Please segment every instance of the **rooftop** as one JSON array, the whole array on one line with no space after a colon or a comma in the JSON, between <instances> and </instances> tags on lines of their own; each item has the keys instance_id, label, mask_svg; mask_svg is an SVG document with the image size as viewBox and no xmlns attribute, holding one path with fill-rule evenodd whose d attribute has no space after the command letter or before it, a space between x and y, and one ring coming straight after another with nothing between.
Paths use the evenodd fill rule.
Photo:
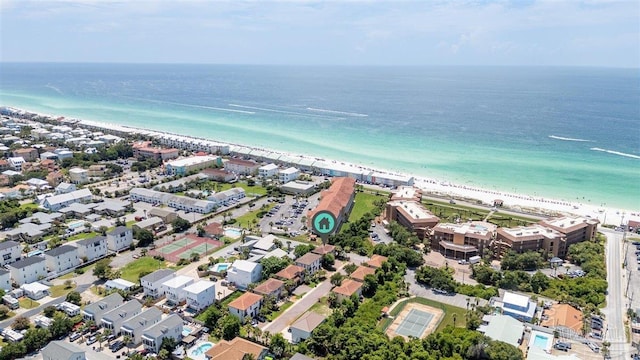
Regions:
<instances>
[{"instance_id":1,"label":"rooftop","mask_svg":"<svg viewBox=\"0 0 640 360\"><path fill-rule=\"evenodd\" d=\"M211 288L215 288L215 283L211 281L205 280L201 280L185 287L184 290L186 292L197 294L201 293Z\"/></svg>"},{"instance_id":2,"label":"rooftop","mask_svg":"<svg viewBox=\"0 0 640 360\"><path fill-rule=\"evenodd\" d=\"M348 296L350 296L357 292L361 288L363 284L360 282L353 280L349 279L345 279L340 286L336 287L332 290L334 293L343 295Z\"/></svg>"},{"instance_id":3,"label":"rooftop","mask_svg":"<svg viewBox=\"0 0 640 360\"><path fill-rule=\"evenodd\" d=\"M352 279L363 282L366 275L371 275L375 274L375 269L371 267L361 266L359 266L350 276Z\"/></svg>"},{"instance_id":4,"label":"rooftop","mask_svg":"<svg viewBox=\"0 0 640 360\"><path fill-rule=\"evenodd\" d=\"M311 265L315 262L319 261L322 257L323 256L310 252L309 252L294 261L296 264Z\"/></svg>"},{"instance_id":5,"label":"rooftop","mask_svg":"<svg viewBox=\"0 0 640 360\"><path fill-rule=\"evenodd\" d=\"M148 328L143 332L143 336L148 335L146 336L155 339L159 337L163 334L167 332L167 330L177 327L183 328L183 320L179 315L175 314L171 314L159 322L153 325Z\"/></svg>"},{"instance_id":6,"label":"rooftop","mask_svg":"<svg viewBox=\"0 0 640 360\"><path fill-rule=\"evenodd\" d=\"M63 245L45 252L45 255L56 257L67 253L73 252L77 252L77 248L73 246L69 245Z\"/></svg>"},{"instance_id":7,"label":"rooftop","mask_svg":"<svg viewBox=\"0 0 640 360\"><path fill-rule=\"evenodd\" d=\"M147 327L149 322L159 318L162 316L162 312L156 307L152 307L131 318L124 322L122 326L128 329L133 330L140 328Z\"/></svg>"},{"instance_id":8,"label":"rooftop","mask_svg":"<svg viewBox=\"0 0 640 360\"><path fill-rule=\"evenodd\" d=\"M252 272L255 268L259 266L261 264L259 264L245 260L237 260L232 263L231 269L232 268L241 271L248 272Z\"/></svg>"},{"instance_id":9,"label":"rooftop","mask_svg":"<svg viewBox=\"0 0 640 360\"><path fill-rule=\"evenodd\" d=\"M261 294L270 294L276 290L281 288L284 286L284 282L280 280L274 278L270 278L265 281L254 288L254 292Z\"/></svg>"},{"instance_id":10,"label":"rooftop","mask_svg":"<svg viewBox=\"0 0 640 360\"><path fill-rule=\"evenodd\" d=\"M368 262L365 263L370 267L376 268L380 268L384 262L388 260L388 258L387 257L375 254L374 254Z\"/></svg>"},{"instance_id":11,"label":"rooftop","mask_svg":"<svg viewBox=\"0 0 640 360\"><path fill-rule=\"evenodd\" d=\"M389 202L389 205L399 209L406 217L411 219L415 221L439 221L438 217L434 215L428 210L420 203L412 200L407 201L403 200Z\"/></svg>"},{"instance_id":12,"label":"rooftop","mask_svg":"<svg viewBox=\"0 0 640 360\"><path fill-rule=\"evenodd\" d=\"M214 156L196 156L165 162L166 166L178 167L195 165L205 163L205 162L216 161L218 158Z\"/></svg>"},{"instance_id":13,"label":"rooftop","mask_svg":"<svg viewBox=\"0 0 640 360\"><path fill-rule=\"evenodd\" d=\"M194 282L194 278L182 275L178 275L164 282L162 285L168 288L179 288L184 287L187 285L189 285Z\"/></svg>"},{"instance_id":14,"label":"rooftop","mask_svg":"<svg viewBox=\"0 0 640 360\"><path fill-rule=\"evenodd\" d=\"M541 325L545 327L553 328L557 326L561 326L572 329L578 333L582 332L583 315L581 311L568 304L555 304L549 310L545 310L544 315L548 316L547 320L542 321Z\"/></svg>"},{"instance_id":15,"label":"rooftop","mask_svg":"<svg viewBox=\"0 0 640 360\"><path fill-rule=\"evenodd\" d=\"M307 332L311 332L323 322L326 318L326 317L317 313L313 312L308 312L303 315L291 325L291 328L296 328Z\"/></svg>"},{"instance_id":16,"label":"rooftop","mask_svg":"<svg viewBox=\"0 0 640 360\"><path fill-rule=\"evenodd\" d=\"M156 271L141 278L141 282L143 281L150 282L152 283L165 278L169 276L171 276L175 274L175 270L169 269L161 269Z\"/></svg>"},{"instance_id":17,"label":"rooftop","mask_svg":"<svg viewBox=\"0 0 640 360\"><path fill-rule=\"evenodd\" d=\"M254 293L246 292L236 299L230 302L228 306L242 311L246 310L250 307L256 303L260 302L262 300L262 296Z\"/></svg>"},{"instance_id":18,"label":"rooftop","mask_svg":"<svg viewBox=\"0 0 640 360\"><path fill-rule=\"evenodd\" d=\"M304 273L304 268L294 265L290 265L286 267L286 268L275 274L278 277L291 280L298 276L302 273Z\"/></svg>"},{"instance_id":19,"label":"rooftop","mask_svg":"<svg viewBox=\"0 0 640 360\"><path fill-rule=\"evenodd\" d=\"M514 293L507 291L506 290L503 296L503 302L506 304L511 304L522 308L526 308L528 307L530 298L526 296Z\"/></svg>"},{"instance_id":20,"label":"rooftop","mask_svg":"<svg viewBox=\"0 0 640 360\"><path fill-rule=\"evenodd\" d=\"M28 257L10 264L7 266L12 267L16 269L22 269L41 262L45 262L45 259L41 257L37 256L31 256L33 257Z\"/></svg>"},{"instance_id":21,"label":"rooftop","mask_svg":"<svg viewBox=\"0 0 640 360\"><path fill-rule=\"evenodd\" d=\"M355 179L346 177L342 177L338 178L334 178L330 188L322 192L320 202L316 208L309 212L309 218L312 218L315 213L325 210L330 212L336 216L338 216L348 204L355 190Z\"/></svg>"},{"instance_id":22,"label":"rooftop","mask_svg":"<svg viewBox=\"0 0 640 360\"><path fill-rule=\"evenodd\" d=\"M230 341L221 341L206 352L206 357L211 360L243 360L245 354L252 354L254 359L258 359L263 352L267 350L267 348L239 337L237 337Z\"/></svg>"},{"instance_id":23,"label":"rooftop","mask_svg":"<svg viewBox=\"0 0 640 360\"><path fill-rule=\"evenodd\" d=\"M519 347L519 342L522 337L524 330L524 324L511 316L498 314L491 317L489 324L483 328L485 334L492 339L505 342L514 346Z\"/></svg>"}]
</instances>

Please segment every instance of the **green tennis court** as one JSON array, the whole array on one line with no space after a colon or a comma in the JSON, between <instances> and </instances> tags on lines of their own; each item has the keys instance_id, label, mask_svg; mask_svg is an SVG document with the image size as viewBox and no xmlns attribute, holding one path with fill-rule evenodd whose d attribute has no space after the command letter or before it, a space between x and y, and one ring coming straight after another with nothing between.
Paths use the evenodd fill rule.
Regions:
<instances>
[{"instance_id":1,"label":"green tennis court","mask_svg":"<svg viewBox=\"0 0 640 360\"><path fill-rule=\"evenodd\" d=\"M192 253L196 253L201 256L205 255L205 252L210 252L215 249L216 249L216 247L210 244L206 245L205 242L187 249L181 253L180 253L179 257L185 259L190 258Z\"/></svg>"},{"instance_id":2,"label":"green tennis court","mask_svg":"<svg viewBox=\"0 0 640 360\"><path fill-rule=\"evenodd\" d=\"M157 251L164 254L169 254L177 251L194 243L196 241L186 238L184 238L179 240L165 245L155 250Z\"/></svg>"}]
</instances>

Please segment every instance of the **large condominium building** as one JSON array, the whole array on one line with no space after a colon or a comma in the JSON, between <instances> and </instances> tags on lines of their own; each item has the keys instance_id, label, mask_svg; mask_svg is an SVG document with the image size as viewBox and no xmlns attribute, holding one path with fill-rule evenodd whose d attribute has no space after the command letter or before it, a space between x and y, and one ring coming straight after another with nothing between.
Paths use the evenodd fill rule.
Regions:
<instances>
[{"instance_id":1,"label":"large condominium building","mask_svg":"<svg viewBox=\"0 0 640 360\"><path fill-rule=\"evenodd\" d=\"M483 254L485 249L489 249L495 237L496 225L485 222L474 221L473 222L457 224L449 223L441 223L432 228L431 245L431 250L440 252L446 257L452 257L456 259L462 259L469 260L470 257Z\"/></svg>"},{"instance_id":2,"label":"large condominium building","mask_svg":"<svg viewBox=\"0 0 640 360\"><path fill-rule=\"evenodd\" d=\"M390 198L391 201L396 201L403 200L420 202L422 199L422 190L418 188L410 186L402 186L397 188L397 190L393 191Z\"/></svg>"},{"instance_id":3,"label":"large condominium building","mask_svg":"<svg viewBox=\"0 0 640 360\"><path fill-rule=\"evenodd\" d=\"M386 220L390 222L395 221L407 228L411 232L415 232L416 234L421 240L427 237L430 230L432 228L438 223L440 219L427 210L421 203L411 200L393 200L388 202L386 208Z\"/></svg>"},{"instance_id":4,"label":"large condominium building","mask_svg":"<svg viewBox=\"0 0 640 360\"><path fill-rule=\"evenodd\" d=\"M591 240L595 238L597 231L597 227L599 223L598 219L579 217L568 217L563 217L546 219L541 221L540 224L551 229L555 230L564 235L566 243L566 247L575 243Z\"/></svg>"},{"instance_id":5,"label":"large condominium building","mask_svg":"<svg viewBox=\"0 0 640 360\"><path fill-rule=\"evenodd\" d=\"M311 227L311 221L314 215L315 214L320 211L329 211L335 216L337 221L336 232L339 231L341 225L348 217L353 205L355 194L355 179L346 177L333 178L330 188L322 192L320 202L316 208L308 212L308 217L309 227Z\"/></svg>"},{"instance_id":6,"label":"large condominium building","mask_svg":"<svg viewBox=\"0 0 640 360\"><path fill-rule=\"evenodd\" d=\"M215 166L220 164L220 158L216 156L196 156L192 157L181 159L171 161L166 163L165 168L167 174L176 175L184 175L192 171L196 171Z\"/></svg>"},{"instance_id":7,"label":"large condominium building","mask_svg":"<svg viewBox=\"0 0 640 360\"><path fill-rule=\"evenodd\" d=\"M523 253L529 251L535 251L542 250L551 256L563 257L566 253L565 240L563 234L550 228L545 227L538 224L534 224L526 227L506 228L499 228L496 233L496 239L494 243L495 256L501 256L509 251L513 251L517 253Z\"/></svg>"}]
</instances>

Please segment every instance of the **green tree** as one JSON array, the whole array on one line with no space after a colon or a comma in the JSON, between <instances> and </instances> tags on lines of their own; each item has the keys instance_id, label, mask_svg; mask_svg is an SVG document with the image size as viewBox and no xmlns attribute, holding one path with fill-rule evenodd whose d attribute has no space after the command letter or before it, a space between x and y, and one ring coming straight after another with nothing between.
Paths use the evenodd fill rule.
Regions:
<instances>
[{"instance_id":1,"label":"green tree","mask_svg":"<svg viewBox=\"0 0 640 360\"><path fill-rule=\"evenodd\" d=\"M219 325L222 331L222 336L224 340L231 340L239 335L241 326L240 320L236 317L232 315L228 314L221 319Z\"/></svg>"},{"instance_id":2,"label":"green tree","mask_svg":"<svg viewBox=\"0 0 640 360\"><path fill-rule=\"evenodd\" d=\"M177 233L183 232L190 228L190 224L187 220L180 218L182 217L178 217L172 222L172 226L175 232L179 232Z\"/></svg>"},{"instance_id":3,"label":"green tree","mask_svg":"<svg viewBox=\"0 0 640 360\"><path fill-rule=\"evenodd\" d=\"M262 278L265 279L269 278L271 275L276 273L282 270L292 263L291 259L288 257L279 258L275 257L269 257L267 258L263 258L260 262L262 266Z\"/></svg>"},{"instance_id":4,"label":"green tree","mask_svg":"<svg viewBox=\"0 0 640 360\"><path fill-rule=\"evenodd\" d=\"M331 284L335 286L340 286L344 278L344 277L341 273L337 272L333 274L330 279Z\"/></svg>"},{"instance_id":5,"label":"green tree","mask_svg":"<svg viewBox=\"0 0 640 360\"><path fill-rule=\"evenodd\" d=\"M550 279L546 275L539 271L537 271L531 278L530 283L532 288L535 293L539 293L545 290L549 287L550 283Z\"/></svg>"},{"instance_id":6,"label":"green tree","mask_svg":"<svg viewBox=\"0 0 640 360\"><path fill-rule=\"evenodd\" d=\"M49 329L53 338L55 339L63 337L70 332L73 326L73 321L67 316L59 313L54 316L53 321Z\"/></svg>"},{"instance_id":7,"label":"green tree","mask_svg":"<svg viewBox=\"0 0 640 360\"><path fill-rule=\"evenodd\" d=\"M304 255L309 252L313 251L316 247L314 245L310 244L301 244L294 248L294 255L298 258Z\"/></svg>"},{"instance_id":8,"label":"green tree","mask_svg":"<svg viewBox=\"0 0 640 360\"><path fill-rule=\"evenodd\" d=\"M19 316L14 319L13 325L12 323L12 328L17 331L24 330L29 328L31 324L29 319L23 316Z\"/></svg>"},{"instance_id":9,"label":"green tree","mask_svg":"<svg viewBox=\"0 0 640 360\"><path fill-rule=\"evenodd\" d=\"M269 345L269 350L278 358L282 357L285 353L286 350L288 346L288 343L280 333L276 333L271 339L271 341Z\"/></svg>"},{"instance_id":10,"label":"green tree","mask_svg":"<svg viewBox=\"0 0 640 360\"><path fill-rule=\"evenodd\" d=\"M3 305L0 305L0 319L3 319L7 317L10 312L10 310L7 306Z\"/></svg>"},{"instance_id":11,"label":"green tree","mask_svg":"<svg viewBox=\"0 0 640 360\"><path fill-rule=\"evenodd\" d=\"M38 351L46 345L50 341L51 337L51 333L47 329L39 328L35 328L27 330L22 341L25 347L27 353Z\"/></svg>"},{"instance_id":12,"label":"green tree","mask_svg":"<svg viewBox=\"0 0 640 360\"><path fill-rule=\"evenodd\" d=\"M134 227L133 234L134 239L138 240L137 245L139 247L145 247L151 245L154 241L155 237L153 233L150 231L145 229L141 229L137 227Z\"/></svg>"},{"instance_id":13,"label":"green tree","mask_svg":"<svg viewBox=\"0 0 640 360\"><path fill-rule=\"evenodd\" d=\"M106 259L99 260L94 267L93 271L93 275L101 279L107 279L111 269L111 260L110 258L106 258Z\"/></svg>"},{"instance_id":14,"label":"green tree","mask_svg":"<svg viewBox=\"0 0 640 360\"><path fill-rule=\"evenodd\" d=\"M346 264L343 269L346 273L346 274L350 276L358 267L358 266L352 263L348 263L350 264Z\"/></svg>"},{"instance_id":15,"label":"green tree","mask_svg":"<svg viewBox=\"0 0 640 360\"><path fill-rule=\"evenodd\" d=\"M523 359L523 354L519 349L512 345L505 343L501 341L491 341L485 351L488 356L490 360L519 360Z\"/></svg>"},{"instance_id":16,"label":"green tree","mask_svg":"<svg viewBox=\"0 0 640 360\"><path fill-rule=\"evenodd\" d=\"M321 263L323 268L329 270L334 270L335 260L335 259L334 255L330 254L325 254L322 256Z\"/></svg>"},{"instance_id":17,"label":"green tree","mask_svg":"<svg viewBox=\"0 0 640 360\"><path fill-rule=\"evenodd\" d=\"M44 308L43 312L45 316L49 318L53 318L57 310L54 306L48 306Z\"/></svg>"},{"instance_id":18,"label":"green tree","mask_svg":"<svg viewBox=\"0 0 640 360\"><path fill-rule=\"evenodd\" d=\"M80 306L82 301L80 293L76 291L72 291L68 293L65 300L76 305Z\"/></svg>"}]
</instances>

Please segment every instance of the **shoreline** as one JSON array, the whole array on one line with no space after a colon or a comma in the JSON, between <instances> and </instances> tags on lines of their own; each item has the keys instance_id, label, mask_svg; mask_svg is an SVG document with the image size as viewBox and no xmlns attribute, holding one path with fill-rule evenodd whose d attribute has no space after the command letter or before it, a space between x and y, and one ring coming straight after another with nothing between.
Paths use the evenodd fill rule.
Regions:
<instances>
[{"instance_id":1,"label":"shoreline","mask_svg":"<svg viewBox=\"0 0 640 360\"><path fill-rule=\"evenodd\" d=\"M499 199L503 201L503 208L525 213L532 213L550 216L571 214L599 219L602 224L609 224L617 226L632 220L640 220L640 210L634 210L610 207L604 207L569 201L489 189L452 183L446 180L413 175L334 159L327 159L307 154L296 154L279 150L229 142L171 132L85 119L67 118L62 115L51 115L8 106L2 107L55 120L63 119L70 123L101 128L106 132L122 129L126 129L126 132L144 134L151 136L160 136L164 135L177 136L188 139L204 141L229 147L231 156L237 148L245 148L267 152L295 159L315 160L338 164L355 169L373 171L389 175L414 178L414 186L420 188L425 195L434 195L439 197L463 200L480 201L485 205L491 206L494 200Z\"/></svg>"}]
</instances>

